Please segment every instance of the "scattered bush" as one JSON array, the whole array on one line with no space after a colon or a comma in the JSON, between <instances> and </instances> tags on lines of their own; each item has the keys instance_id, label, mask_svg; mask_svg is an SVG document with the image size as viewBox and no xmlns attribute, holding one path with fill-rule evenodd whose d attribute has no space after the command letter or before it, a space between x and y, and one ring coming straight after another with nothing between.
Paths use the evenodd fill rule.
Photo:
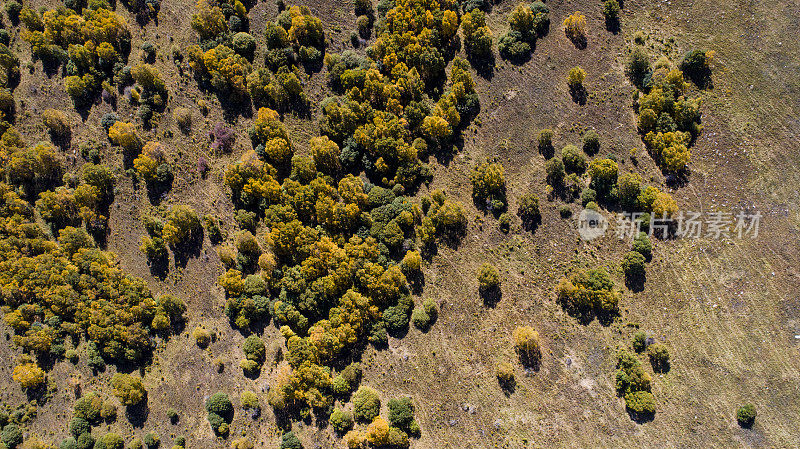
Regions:
<instances>
[{"instance_id":1,"label":"scattered bush","mask_svg":"<svg viewBox=\"0 0 800 449\"><path fill-rule=\"evenodd\" d=\"M576 146L572 145L566 145L562 150L562 159L566 173L573 173L582 174L586 170L587 164L586 158Z\"/></svg>"},{"instance_id":2,"label":"scattered bush","mask_svg":"<svg viewBox=\"0 0 800 449\"><path fill-rule=\"evenodd\" d=\"M545 155L546 158L550 158L553 153L553 145L552 141L553 137L553 131L549 129L544 129L539 132L537 140L538 144L538 149L541 154Z\"/></svg>"},{"instance_id":3,"label":"scattered bush","mask_svg":"<svg viewBox=\"0 0 800 449\"><path fill-rule=\"evenodd\" d=\"M68 116L62 111L51 109L45 109L42 115L42 119L44 124L48 129L52 136L59 138L64 138L70 134L70 126Z\"/></svg>"},{"instance_id":4,"label":"scattered bush","mask_svg":"<svg viewBox=\"0 0 800 449\"><path fill-rule=\"evenodd\" d=\"M579 11L576 11L564 20L564 27L566 36L573 41L577 47L582 48L586 46L586 35L587 25L585 16Z\"/></svg>"},{"instance_id":5,"label":"scattered bush","mask_svg":"<svg viewBox=\"0 0 800 449\"><path fill-rule=\"evenodd\" d=\"M669 371L670 363L670 355L666 346L662 343L654 343L648 347L648 355L654 372L663 373Z\"/></svg>"},{"instance_id":6,"label":"scattered bush","mask_svg":"<svg viewBox=\"0 0 800 449\"><path fill-rule=\"evenodd\" d=\"M378 393L372 388L365 386L360 386L353 396L352 400L354 407L354 416L358 421L372 422L374 418L379 415L381 402Z\"/></svg>"},{"instance_id":7,"label":"scattered bush","mask_svg":"<svg viewBox=\"0 0 800 449\"><path fill-rule=\"evenodd\" d=\"M461 26L462 32L464 36L465 50L470 57L480 60L486 59L492 57L492 47L493 35L486 23L486 16L484 12L479 9L475 9L462 15Z\"/></svg>"},{"instance_id":8,"label":"scattered bush","mask_svg":"<svg viewBox=\"0 0 800 449\"><path fill-rule=\"evenodd\" d=\"M349 431L354 426L353 417L352 413L343 410L339 408L335 408L329 419L329 422L333 428L338 434L342 435Z\"/></svg>"},{"instance_id":9,"label":"scattered bush","mask_svg":"<svg viewBox=\"0 0 800 449\"><path fill-rule=\"evenodd\" d=\"M496 267L488 263L484 263L479 269L477 278L479 285L480 292L486 292L495 290L499 290L501 282L499 273Z\"/></svg>"},{"instance_id":10,"label":"scattered bush","mask_svg":"<svg viewBox=\"0 0 800 449\"><path fill-rule=\"evenodd\" d=\"M538 367L541 360L541 354L539 338L539 334L531 326L517 326L512 335L515 349L522 364L527 367Z\"/></svg>"},{"instance_id":11,"label":"scattered bush","mask_svg":"<svg viewBox=\"0 0 800 449\"><path fill-rule=\"evenodd\" d=\"M753 404L748 403L739 407L736 414L737 421L740 426L744 428L750 428L754 423L757 413L755 408Z\"/></svg>"},{"instance_id":12,"label":"scattered bush","mask_svg":"<svg viewBox=\"0 0 800 449\"><path fill-rule=\"evenodd\" d=\"M586 77L586 72L580 67L576 66L571 69L568 73L567 79L569 87L573 91L579 90L583 88L583 83Z\"/></svg>"},{"instance_id":13,"label":"scattered bush","mask_svg":"<svg viewBox=\"0 0 800 449\"><path fill-rule=\"evenodd\" d=\"M569 279L561 278L556 290L559 301L566 310L585 322L591 321L593 314L606 318L614 315L618 312L619 292L615 289L614 284L607 271L603 268L575 272Z\"/></svg>"},{"instance_id":14,"label":"scattered bush","mask_svg":"<svg viewBox=\"0 0 800 449\"><path fill-rule=\"evenodd\" d=\"M513 385L515 381L515 377L514 368L512 364L508 362L502 362L496 365L496 376L502 388L507 389Z\"/></svg>"},{"instance_id":15,"label":"scattered bush","mask_svg":"<svg viewBox=\"0 0 800 449\"><path fill-rule=\"evenodd\" d=\"M46 377L45 373L35 362L27 362L16 366L13 371L12 377L15 382L19 383L23 389L34 389L44 384Z\"/></svg>"},{"instance_id":16,"label":"scattered bush","mask_svg":"<svg viewBox=\"0 0 800 449\"><path fill-rule=\"evenodd\" d=\"M192 126L192 113L190 109L182 107L177 107L173 113L173 116L181 131L187 134L190 133Z\"/></svg>"},{"instance_id":17,"label":"scattered bush","mask_svg":"<svg viewBox=\"0 0 800 449\"><path fill-rule=\"evenodd\" d=\"M590 155L594 155L599 151L600 147L600 139L598 133L594 130L589 130L584 133L583 138L583 148L584 152Z\"/></svg>"},{"instance_id":18,"label":"scattered bush","mask_svg":"<svg viewBox=\"0 0 800 449\"><path fill-rule=\"evenodd\" d=\"M637 331L633 336L632 345L634 349L637 353L643 352L647 347L647 338L645 333L641 331Z\"/></svg>"},{"instance_id":19,"label":"scattered bush","mask_svg":"<svg viewBox=\"0 0 800 449\"><path fill-rule=\"evenodd\" d=\"M116 373L112 378L113 393L124 406L131 406L139 404L146 396L147 393L142 383L141 378L133 376L129 374L120 373Z\"/></svg>"},{"instance_id":20,"label":"scattered bush","mask_svg":"<svg viewBox=\"0 0 800 449\"><path fill-rule=\"evenodd\" d=\"M282 437L281 442L280 449L303 449L303 445L298 438L292 431L287 431L289 432L284 433Z\"/></svg>"},{"instance_id":21,"label":"scattered bush","mask_svg":"<svg viewBox=\"0 0 800 449\"><path fill-rule=\"evenodd\" d=\"M535 228L541 220L541 214L539 208L539 201L537 196L531 192L523 195L520 199L517 213L523 222L523 226L529 229Z\"/></svg>"},{"instance_id":22,"label":"scattered bush","mask_svg":"<svg viewBox=\"0 0 800 449\"><path fill-rule=\"evenodd\" d=\"M503 166L498 163L489 163L487 162L480 165L476 165L470 175L470 179L473 187L473 191L472 196L475 203L479 208L501 211L506 208L506 186Z\"/></svg>"},{"instance_id":23,"label":"scattered bush","mask_svg":"<svg viewBox=\"0 0 800 449\"><path fill-rule=\"evenodd\" d=\"M652 244L646 232L640 232L634 239L632 246L632 250L644 256L645 260L649 261L652 256Z\"/></svg>"}]
</instances>

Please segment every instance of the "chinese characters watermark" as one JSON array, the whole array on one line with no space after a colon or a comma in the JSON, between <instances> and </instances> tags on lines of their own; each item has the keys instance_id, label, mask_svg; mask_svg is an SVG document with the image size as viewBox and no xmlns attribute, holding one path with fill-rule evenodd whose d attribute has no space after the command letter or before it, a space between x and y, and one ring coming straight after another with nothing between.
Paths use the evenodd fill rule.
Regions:
<instances>
[{"instance_id":1,"label":"chinese characters watermark","mask_svg":"<svg viewBox=\"0 0 800 449\"><path fill-rule=\"evenodd\" d=\"M649 235L670 236L677 238L695 239L706 238L715 240L737 238L741 239L746 238L754 239L758 237L760 224L762 216L760 212L749 213L742 211L736 214L729 212L715 211L705 212L681 211L677 217L659 217L639 212L625 212L616 214L616 224L614 228L615 235L622 240L633 240L641 231L646 231ZM583 240L591 240L603 236L609 227L609 223L602 214L594 210L584 209L578 217L578 230Z\"/></svg>"}]
</instances>

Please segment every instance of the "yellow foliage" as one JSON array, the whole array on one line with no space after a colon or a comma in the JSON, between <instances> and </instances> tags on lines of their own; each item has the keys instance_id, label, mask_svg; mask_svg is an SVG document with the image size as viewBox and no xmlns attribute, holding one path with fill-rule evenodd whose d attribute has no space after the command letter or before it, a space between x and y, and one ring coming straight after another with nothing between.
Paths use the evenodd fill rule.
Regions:
<instances>
[{"instance_id":1,"label":"yellow foliage","mask_svg":"<svg viewBox=\"0 0 800 449\"><path fill-rule=\"evenodd\" d=\"M45 373L35 362L25 362L15 367L12 376L13 380L21 385L25 389L34 388L43 384L45 380Z\"/></svg>"}]
</instances>

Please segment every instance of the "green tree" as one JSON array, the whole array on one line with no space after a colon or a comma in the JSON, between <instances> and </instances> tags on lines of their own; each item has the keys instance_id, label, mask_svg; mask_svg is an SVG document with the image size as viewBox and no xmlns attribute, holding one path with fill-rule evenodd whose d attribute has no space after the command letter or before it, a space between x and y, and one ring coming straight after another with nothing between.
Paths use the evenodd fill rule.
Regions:
<instances>
[{"instance_id":1,"label":"green tree","mask_svg":"<svg viewBox=\"0 0 800 449\"><path fill-rule=\"evenodd\" d=\"M138 404L145 398L147 393L143 384L142 383L141 378L128 374L120 373L116 373L112 378L113 393L124 406L133 406Z\"/></svg>"}]
</instances>

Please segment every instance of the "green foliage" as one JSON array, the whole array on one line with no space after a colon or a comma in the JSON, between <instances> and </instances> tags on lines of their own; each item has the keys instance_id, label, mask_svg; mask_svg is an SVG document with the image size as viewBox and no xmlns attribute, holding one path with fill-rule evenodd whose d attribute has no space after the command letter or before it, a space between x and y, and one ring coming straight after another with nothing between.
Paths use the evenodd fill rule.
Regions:
<instances>
[{"instance_id":1,"label":"green foliage","mask_svg":"<svg viewBox=\"0 0 800 449\"><path fill-rule=\"evenodd\" d=\"M352 413L343 410L339 408L335 408L329 419L329 422L334 430L339 434L342 435L348 431L353 427L354 422Z\"/></svg>"},{"instance_id":2,"label":"green foliage","mask_svg":"<svg viewBox=\"0 0 800 449\"><path fill-rule=\"evenodd\" d=\"M642 278L645 274L645 258L641 253L634 251L629 251L624 257L622 263L622 268L627 280L633 280Z\"/></svg>"},{"instance_id":3,"label":"green foliage","mask_svg":"<svg viewBox=\"0 0 800 449\"><path fill-rule=\"evenodd\" d=\"M754 404L748 403L741 406L737 409L736 416L738 424L742 427L746 428L750 428L754 423L757 414Z\"/></svg>"},{"instance_id":4,"label":"green foliage","mask_svg":"<svg viewBox=\"0 0 800 449\"><path fill-rule=\"evenodd\" d=\"M4 426L0 435L0 439L4 445L10 449L13 449L22 444L23 440L23 434L20 428L15 424L11 423Z\"/></svg>"},{"instance_id":5,"label":"green foliage","mask_svg":"<svg viewBox=\"0 0 800 449\"><path fill-rule=\"evenodd\" d=\"M539 152L543 154L547 158L551 157L553 150L553 145L552 141L553 137L553 131L549 129L544 129L539 132L537 139L538 147Z\"/></svg>"},{"instance_id":6,"label":"green foliage","mask_svg":"<svg viewBox=\"0 0 800 449\"><path fill-rule=\"evenodd\" d=\"M654 343L648 347L648 356L654 372L661 373L669 371L670 363L670 355L666 346L662 343Z\"/></svg>"},{"instance_id":7,"label":"green foliage","mask_svg":"<svg viewBox=\"0 0 800 449\"><path fill-rule=\"evenodd\" d=\"M523 225L527 228L535 228L541 220L541 214L539 208L539 199L534 193L526 193L520 198L517 213L523 222Z\"/></svg>"},{"instance_id":8,"label":"green foliage","mask_svg":"<svg viewBox=\"0 0 800 449\"><path fill-rule=\"evenodd\" d=\"M610 29L615 29L619 20L619 13L621 8L617 0L605 0L603 3L603 9L602 11L608 27Z\"/></svg>"},{"instance_id":9,"label":"green foliage","mask_svg":"<svg viewBox=\"0 0 800 449\"><path fill-rule=\"evenodd\" d=\"M649 261L652 255L652 244L646 232L640 232L635 238L632 245L632 250L644 256L645 260Z\"/></svg>"},{"instance_id":10,"label":"green foliage","mask_svg":"<svg viewBox=\"0 0 800 449\"><path fill-rule=\"evenodd\" d=\"M216 434L226 436L229 431L229 424L233 418L234 408L227 394L221 392L217 392L207 399L205 406L208 413L207 417L212 429Z\"/></svg>"},{"instance_id":11,"label":"green foliage","mask_svg":"<svg viewBox=\"0 0 800 449\"><path fill-rule=\"evenodd\" d=\"M289 432L284 433L282 437L281 442L280 449L302 449L303 445L297 436L291 431L287 431Z\"/></svg>"},{"instance_id":12,"label":"green foliage","mask_svg":"<svg viewBox=\"0 0 800 449\"><path fill-rule=\"evenodd\" d=\"M589 322L593 316L597 315L604 319L615 316L618 312L619 293L605 268L599 268L575 272L569 279L565 278L561 279L556 289L558 300L567 311L578 317L580 321Z\"/></svg>"},{"instance_id":13,"label":"green foliage","mask_svg":"<svg viewBox=\"0 0 800 449\"><path fill-rule=\"evenodd\" d=\"M357 420L366 422L370 422L379 415L381 402L378 393L372 388L365 386L360 386L352 398L352 400L354 407L354 415Z\"/></svg>"},{"instance_id":14,"label":"green foliage","mask_svg":"<svg viewBox=\"0 0 800 449\"><path fill-rule=\"evenodd\" d=\"M499 272L496 267L488 263L484 263L479 269L477 277L480 291L485 292L499 289L501 284Z\"/></svg>"},{"instance_id":15,"label":"green foliage","mask_svg":"<svg viewBox=\"0 0 800 449\"><path fill-rule=\"evenodd\" d=\"M573 145L566 145L562 150L562 154L561 156L566 172L581 174L586 170L587 164L586 158L582 153L580 149Z\"/></svg>"},{"instance_id":16,"label":"green foliage","mask_svg":"<svg viewBox=\"0 0 800 449\"><path fill-rule=\"evenodd\" d=\"M585 81L586 75L585 70L578 66L577 66L570 69L568 73L567 79L569 87L573 90L577 90L583 88L583 82Z\"/></svg>"},{"instance_id":17,"label":"green foliage","mask_svg":"<svg viewBox=\"0 0 800 449\"><path fill-rule=\"evenodd\" d=\"M144 436L143 441L144 445L149 449L157 448L160 443L160 439L158 435L154 432L149 432Z\"/></svg>"},{"instance_id":18,"label":"green foliage","mask_svg":"<svg viewBox=\"0 0 800 449\"><path fill-rule=\"evenodd\" d=\"M643 352L647 347L647 338L645 333L641 331L637 331L633 336L632 345L634 349L637 353Z\"/></svg>"},{"instance_id":19,"label":"green foliage","mask_svg":"<svg viewBox=\"0 0 800 449\"><path fill-rule=\"evenodd\" d=\"M124 449L124 441L121 436L115 433L107 433L95 442L94 449Z\"/></svg>"},{"instance_id":20,"label":"green foliage","mask_svg":"<svg viewBox=\"0 0 800 449\"><path fill-rule=\"evenodd\" d=\"M598 134L594 129L586 131L583 135L583 151L590 155L594 155L599 151L600 147L600 139Z\"/></svg>"},{"instance_id":21,"label":"green foliage","mask_svg":"<svg viewBox=\"0 0 800 449\"><path fill-rule=\"evenodd\" d=\"M183 205L176 205L172 210L168 216L162 232L162 239L174 249L180 247L184 247L193 243L194 239L196 239L201 231L201 225L197 214L191 207Z\"/></svg>"},{"instance_id":22,"label":"green foliage","mask_svg":"<svg viewBox=\"0 0 800 449\"><path fill-rule=\"evenodd\" d=\"M133 376L129 374L117 373L112 377L113 393L120 401L123 405L130 406L137 405L145 398L147 393L142 383L141 378Z\"/></svg>"},{"instance_id":23,"label":"green foliage","mask_svg":"<svg viewBox=\"0 0 800 449\"><path fill-rule=\"evenodd\" d=\"M548 160L545 164L546 177L547 183L554 187L558 187L562 186L564 182L565 172L565 167L564 163L561 159L557 158L553 158Z\"/></svg>"},{"instance_id":24,"label":"green foliage","mask_svg":"<svg viewBox=\"0 0 800 449\"><path fill-rule=\"evenodd\" d=\"M529 326L517 326L513 332L512 336L514 343L514 348L522 364L527 367L538 367L541 361L541 352L538 332Z\"/></svg>"},{"instance_id":25,"label":"green foliage","mask_svg":"<svg viewBox=\"0 0 800 449\"><path fill-rule=\"evenodd\" d=\"M506 207L506 188L504 170L501 164L485 162L474 167L470 177L473 189L472 197L478 208L503 211Z\"/></svg>"},{"instance_id":26,"label":"green foliage","mask_svg":"<svg viewBox=\"0 0 800 449\"><path fill-rule=\"evenodd\" d=\"M488 58L492 56L492 47L493 35L486 23L486 16L484 12L479 9L474 9L470 12L466 12L462 17L461 22L461 27L464 38L465 49L469 56L478 59Z\"/></svg>"},{"instance_id":27,"label":"green foliage","mask_svg":"<svg viewBox=\"0 0 800 449\"><path fill-rule=\"evenodd\" d=\"M656 404L655 399L652 393L648 391L633 391L625 395L625 400L626 408L636 419L645 418L654 414L656 410Z\"/></svg>"},{"instance_id":28,"label":"green foliage","mask_svg":"<svg viewBox=\"0 0 800 449\"><path fill-rule=\"evenodd\" d=\"M391 425L400 429L407 430L413 421L414 419L414 407L410 397L392 398L387 402L389 413L389 421Z\"/></svg>"},{"instance_id":29,"label":"green foliage","mask_svg":"<svg viewBox=\"0 0 800 449\"><path fill-rule=\"evenodd\" d=\"M685 54L680 64L680 68L686 75L690 79L700 88L704 88L710 83L712 52L699 49L694 49Z\"/></svg>"},{"instance_id":30,"label":"green foliage","mask_svg":"<svg viewBox=\"0 0 800 449\"><path fill-rule=\"evenodd\" d=\"M639 46L635 46L628 56L625 69L626 70L626 74L633 84L640 88L643 87L644 81L651 71L649 57L644 49Z\"/></svg>"}]
</instances>

